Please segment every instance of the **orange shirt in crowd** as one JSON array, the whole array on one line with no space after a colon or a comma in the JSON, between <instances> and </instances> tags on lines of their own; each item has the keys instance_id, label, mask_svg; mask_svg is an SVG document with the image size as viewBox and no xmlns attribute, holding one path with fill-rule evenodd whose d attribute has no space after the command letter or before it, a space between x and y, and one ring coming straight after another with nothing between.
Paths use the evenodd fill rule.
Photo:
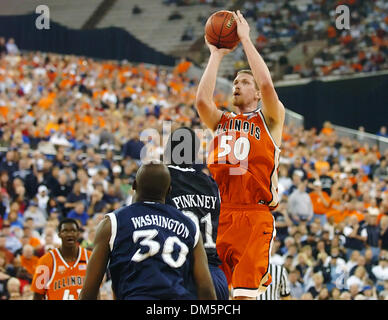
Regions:
<instances>
[{"instance_id":1,"label":"orange shirt in crowd","mask_svg":"<svg viewBox=\"0 0 388 320\"><path fill-rule=\"evenodd\" d=\"M45 132L44 130L45 135L49 135L51 131L51 130L58 131L59 129L59 125L56 123L52 122L48 122L45 128Z\"/></svg>"},{"instance_id":2,"label":"orange shirt in crowd","mask_svg":"<svg viewBox=\"0 0 388 320\"><path fill-rule=\"evenodd\" d=\"M346 216L345 212L337 209L330 209L326 214L327 219L333 217L333 222L336 224L343 222L347 216Z\"/></svg>"},{"instance_id":3,"label":"orange shirt in crowd","mask_svg":"<svg viewBox=\"0 0 388 320\"><path fill-rule=\"evenodd\" d=\"M32 276L34 275L37 264L39 260L40 259L36 256L35 255L28 259L22 255L21 254L20 260L22 267Z\"/></svg>"},{"instance_id":4,"label":"orange shirt in crowd","mask_svg":"<svg viewBox=\"0 0 388 320\"><path fill-rule=\"evenodd\" d=\"M341 37L341 42L346 45L347 44L352 41L352 37L349 33L348 35L344 35L346 36Z\"/></svg>"},{"instance_id":5,"label":"orange shirt in crowd","mask_svg":"<svg viewBox=\"0 0 388 320\"><path fill-rule=\"evenodd\" d=\"M330 203L330 207L328 211L326 212L326 216L329 220L330 217L333 217L333 221L336 225L337 224L341 222L345 219L345 216L343 215L343 211L339 209L341 205L341 202L337 200L331 200Z\"/></svg>"},{"instance_id":6,"label":"orange shirt in crowd","mask_svg":"<svg viewBox=\"0 0 388 320\"><path fill-rule=\"evenodd\" d=\"M365 217L364 216L364 215L356 210L351 210L353 211L347 210L346 211L345 209L344 214L347 216L345 217L354 215L357 216L358 222L359 222L363 221Z\"/></svg>"},{"instance_id":7,"label":"orange shirt in crowd","mask_svg":"<svg viewBox=\"0 0 388 320\"><path fill-rule=\"evenodd\" d=\"M380 224L381 219L384 215L385 217L385 214L380 212L377 217L377 224Z\"/></svg>"},{"instance_id":8,"label":"orange shirt in crowd","mask_svg":"<svg viewBox=\"0 0 388 320\"><path fill-rule=\"evenodd\" d=\"M327 205L325 205L325 204L318 192L312 191L314 192L309 193L310 198L312 202L314 214L326 214L330 209L330 196L324 191L322 191L322 196L325 200L327 203Z\"/></svg>"},{"instance_id":9,"label":"orange shirt in crowd","mask_svg":"<svg viewBox=\"0 0 388 320\"><path fill-rule=\"evenodd\" d=\"M185 61L181 61L176 67L174 71L179 74L186 73L189 69L191 67L192 63L189 61L183 60Z\"/></svg>"},{"instance_id":10,"label":"orange shirt in crowd","mask_svg":"<svg viewBox=\"0 0 388 320\"><path fill-rule=\"evenodd\" d=\"M57 95L53 92L51 92L45 97L43 97L39 100L38 105L38 106L44 109L48 109L53 103L56 96Z\"/></svg>"},{"instance_id":11,"label":"orange shirt in crowd","mask_svg":"<svg viewBox=\"0 0 388 320\"><path fill-rule=\"evenodd\" d=\"M354 69L353 70L357 72L361 72L363 69L362 65L359 63L354 63L350 66Z\"/></svg>"},{"instance_id":12,"label":"orange shirt in crowd","mask_svg":"<svg viewBox=\"0 0 388 320\"><path fill-rule=\"evenodd\" d=\"M327 31L328 37L329 38L335 38L337 35L336 28L333 27L335 26L329 26Z\"/></svg>"},{"instance_id":13,"label":"orange shirt in crowd","mask_svg":"<svg viewBox=\"0 0 388 320\"><path fill-rule=\"evenodd\" d=\"M29 243L32 247L36 248L42 245L41 244L41 243L39 239L35 237L30 237L29 240L28 244Z\"/></svg>"},{"instance_id":14,"label":"orange shirt in crowd","mask_svg":"<svg viewBox=\"0 0 388 320\"><path fill-rule=\"evenodd\" d=\"M330 73L331 69L329 66L325 66L321 67L321 70L324 75L328 75Z\"/></svg>"},{"instance_id":15,"label":"orange shirt in crowd","mask_svg":"<svg viewBox=\"0 0 388 320\"><path fill-rule=\"evenodd\" d=\"M258 34L260 35L256 38L256 43L259 44L266 44L268 41L266 37L262 34Z\"/></svg>"},{"instance_id":16,"label":"orange shirt in crowd","mask_svg":"<svg viewBox=\"0 0 388 320\"><path fill-rule=\"evenodd\" d=\"M183 83L179 83L174 81L170 81L169 84L169 85L174 91L179 92L184 89L184 85Z\"/></svg>"},{"instance_id":17,"label":"orange shirt in crowd","mask_svg":"<svg viewBox=\"0 0 388 320\"><path fill-rule=\"evenodd\" d=\"M321 131L322 134L327 135L331 135L334 131L334 129L330 127L324 127Z\"/></svg>"},{"instance_id":18,"label":"orange shirt in crowd","mask_svg":"<svg viewBox=\"0 0 388 320\"><path fill-rule=\"evenodd\" d=\"M7 116L9 112L9 107L7 106L0 106L0 114L5 118L3 119L7 119Z\"/></svg>"},{"instance_id":19,"label":"orange shirt in crowd","mask_svg":"<svg viewBox=\"0 0 388 320\"><path fill-rule=\"evenodd\" d=\"M319 160L315 162L314 166L315 170L320 176L322 168L328 168L326 169L330 170L330 164L326 161L321 161Z\"/></svg>"},{"instance_id":20,"label":"orange shirt in crowd","mask_svg":"<svg viewBox=\"0 0 388 320\"><path fill-rule=\"evenodd\" d=\"M337 69L346 63L343 62L345 61L339 60L338 61L334 61L331 65L331 69L333 70Z\"/></svg>"}]
</instances>

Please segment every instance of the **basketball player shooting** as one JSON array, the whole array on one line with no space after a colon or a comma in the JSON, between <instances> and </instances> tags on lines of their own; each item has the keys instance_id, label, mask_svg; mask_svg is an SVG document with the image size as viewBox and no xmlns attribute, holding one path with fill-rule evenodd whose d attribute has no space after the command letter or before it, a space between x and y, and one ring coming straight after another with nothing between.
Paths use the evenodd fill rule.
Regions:
<instances>
[{"instance_id":1,"label":"basketball player shooting","mask_svg":"<svg viewBox=\"0 0 388 320\"><path fill-rule=\"evenodd\" d=\"M222 199L217 242L217 250L222 262L222 269L227 277L233 299L255 299L271 282L269 271L269 261L271 244L276 234L273 217L270 211L278 205L277 182L277 173L285 110L277 95L267 66L250 39L250 26L238 10L233 16L237 24L237 33L241 42L251 70L241 70L233 81L233 104L239 113L223 112L216 107L213 97L218 69L224 56L234 49L218 48L206 41L211 54L199 84L196 99L196 106L201 119L207 127L215 131L215 137L209 153L208 166L219 187ZM240 163L244 163L245 170L241 170Z\"/></svg>"}]
</instances>

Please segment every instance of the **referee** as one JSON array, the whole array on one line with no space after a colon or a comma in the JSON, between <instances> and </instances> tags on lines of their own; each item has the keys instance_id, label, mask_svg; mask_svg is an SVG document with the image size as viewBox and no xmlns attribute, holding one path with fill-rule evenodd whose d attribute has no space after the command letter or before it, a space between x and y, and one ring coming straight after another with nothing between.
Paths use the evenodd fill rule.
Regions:
<instances>
[{"instance_id":1,"label":"referee","mask_svg":"<svg viewBox=\"0 0 388 320\"><path fill-rule=\"evenodd\" d=\"M286 269L281 265L270 263L269 266L269 273L271 274L272 280L271 284L268 286L266 291L258 296L256 300L291 300L289 283L288 279L288 275Z\"/></svg>"}]
</instances>

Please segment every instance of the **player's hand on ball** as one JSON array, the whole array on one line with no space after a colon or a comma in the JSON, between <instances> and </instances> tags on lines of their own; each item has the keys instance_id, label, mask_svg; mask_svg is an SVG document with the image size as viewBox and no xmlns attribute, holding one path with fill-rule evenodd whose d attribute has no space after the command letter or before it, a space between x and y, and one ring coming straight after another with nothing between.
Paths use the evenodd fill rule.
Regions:
<instances>
[{"instance_id":1,"label":"player's hand on ball","mask_svg":"<svg viewBox=\"0 0 388 320\"><path fill-rule=\"evenodd\" d=\"M237 25L237 33L240 39L241 40L245 39L249 39L250 27L248 23L241 13L240 10L237 10L237 12L233 12L233 17L235 18Z\"/></svg>"},{"instance_id":2,"label":"player's hand on ball","mask_svg":"<svg viewBox=\"0 0 388 320\"><path fill-rule=\"evenodd\" d=\"M215 46L211 44L207 41L206 36L204 37L205 41L205 42L209 49L211 54L215 53L222 54L220 55L224 56L234 50L238 45L238 44L234 47L230 49L224 48L218 48Z\"/></svg>"}]
</instances>

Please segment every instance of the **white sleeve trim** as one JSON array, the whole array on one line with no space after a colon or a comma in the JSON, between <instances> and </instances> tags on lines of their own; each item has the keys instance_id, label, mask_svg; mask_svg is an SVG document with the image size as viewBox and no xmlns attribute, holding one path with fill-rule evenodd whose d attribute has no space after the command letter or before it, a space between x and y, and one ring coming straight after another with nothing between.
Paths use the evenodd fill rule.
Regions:
<instances>
[{"instance_id":1,"label":"white sleeve trim","mask_svg":"<svg viewBox=\"0 0 388 320\"><path fill-rule=\"evenodd\" d=\"M115 215L114 212L112 212L105 215L110 218L111 224L111 236L109 242L111 252L112 251L117 232L117 220Z\"/></svg>"},{"instance_id":2,"label":"white sleeve trim","mask_svg":"<svg viewBox=\"0 0 388 320\"><path fill-rule=\"evenodd\" d=\"M200 231L197 225L194 223L196 231L196 232L194 240L195 242L194 241L194 246L195 248L199 240Z\"/></svg>"},{"instance_id":3,"label":"white sleeve trim","mask_svg":"<svg viewBox=\"0 0 388 320\"><path fill-rule=\"evenodd\" d=\"M246 297L255 298L261 293L258 289L246 289L238 288L234 289L233 287L232 291L232 295L233 297L242 296Z\"/></svg>"}]
</instances>

